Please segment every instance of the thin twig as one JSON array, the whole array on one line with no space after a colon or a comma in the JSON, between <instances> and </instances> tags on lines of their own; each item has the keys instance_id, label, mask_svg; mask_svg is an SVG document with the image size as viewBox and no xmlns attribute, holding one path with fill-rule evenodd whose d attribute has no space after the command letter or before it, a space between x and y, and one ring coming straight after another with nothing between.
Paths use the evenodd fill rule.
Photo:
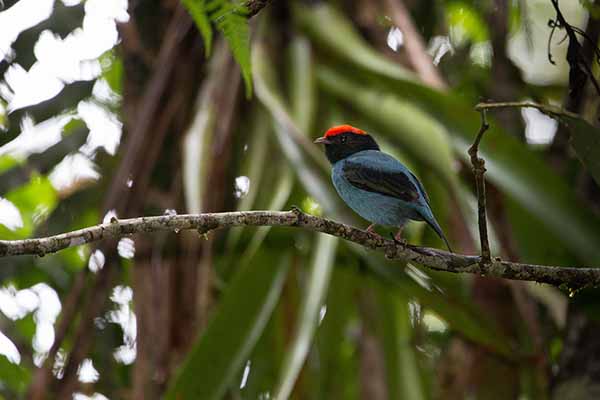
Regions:
<instances>
[{"instance_id":1,"label":"thin twig","mask_svg":"<svg viewBox=\"0 0 600 400\"><path fill-rule=\"evenodd\" d=\"M485 183L484 175L486 170L484 160L478 156L479 145L484 133L490 128L486 118L486 108L480 109L481 117L481 126L473 144L468 151L471 161L475 178L476 188L478 203L478 220L480 239L482 264L489 264L491 261L491 256L487 228L486 204Z\"/></svg>"},{"instance_id":2,"label":"thin twig","mask_svg":"<svg viewBox=\"0 0 600 400\"><path fill-rule=\"evenodd\" d=\"M569 39L569 43L566 58L570 68L569 87L570 91L576 93L583 90L587 79L590 79L598 95L600 95L600 85L595 77L591 67L583 55L582 48L577 39L576 34L580 34L585 40L591 40L582 30L568 23L561 12L559 7L558 0L550 0L556 12L556 21L549 21L553 32L555 28L565 28ZM554 64L549 49L549 61ZM550 41L552 36L550 36L548 47L550 48ZM596 43L592 42L592 46L596 47ZM597 51L594 52L598 55Z\"/></svg>"},{"instance_id":3,"label":"thin twig","mask_svg":"<svg viewBox=\"0 0 600 400\"><path fill-rule=\"evenodd\" d=\"M505 108L534 108L543 113L551 117L558 118L572 118L581 119L581 117L574 113L558 107L536 103L528 101L513 101L511 102L500 102L480 103L475 106L476 111Z\"/></svg>"},{"instance_id":4,"label":"thin twig","mask_svg":"<svg viewBox=\"0 0 600 400\"><path fill-rule=\"evenodd\" d=\"M15 255L42 255L56 252L62 249L111 238L116 238L139 233L147 233L165 231L197 230L201 237L213 230L237 226L281 226L294 227L333 235L374 250L383 251L388 258L397 259L422 265L435 270L457 273L470 273L515 280L540 282L557 286L566 285L572 289L590 286L600 286L600 268L547 266L509 262L494 258L486 265L479 256L461 255L435 249L401 244L372 233L327 219L302 213L299 209L286 212L278 211L258 211L211 213L187 215L167 215L117 220L103 224L44 238L8 241L0 241L0 257Z\"/></svg>"}]
</instances>

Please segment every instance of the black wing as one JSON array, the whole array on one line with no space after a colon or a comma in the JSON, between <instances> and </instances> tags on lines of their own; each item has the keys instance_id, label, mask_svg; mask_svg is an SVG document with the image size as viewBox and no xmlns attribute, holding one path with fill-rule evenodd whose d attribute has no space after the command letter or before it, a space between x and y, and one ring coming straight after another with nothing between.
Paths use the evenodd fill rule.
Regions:
<instances>
[{"instance_id":1,"label":"black wing","mask_svg":"<svg viewBox=\"0 0 600 400\"><path fill-rule=\"evenodd\" d=\"M430 205L430 201L428 195L419 179L411 172L410 171L411 176L415 179L414 180L417 184L427 204Z\"/></svg>"},{"instance_id":2,"label":"black wing","mask_svg":"<svg viewBox=\"0 0 600 400\"><path fill-rule=\"evenodd\" d=\"M418 190L406 174L399 172L392 172L367 166L361 163L346 161L342 169L343 176L354 186L365 191L378 193L390 197L394 197L407 202L414 202L419 199L419 194Z\"/></svg>"}]
</instances>

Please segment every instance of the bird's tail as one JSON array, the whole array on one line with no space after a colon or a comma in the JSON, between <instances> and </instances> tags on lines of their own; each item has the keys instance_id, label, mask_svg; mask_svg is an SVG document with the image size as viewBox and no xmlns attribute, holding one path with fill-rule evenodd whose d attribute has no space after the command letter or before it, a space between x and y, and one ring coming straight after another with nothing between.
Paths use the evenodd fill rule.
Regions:
<instances>
[{"instance_id":1,"label":"bird's tail","mask_svg":"<svg viewBox=\"0 0 600 400\"><path fill-rule=\"evenodd\" d=\"M451 247L441 228L434 217L427 217L423 216L425 221L437 234L445 243L448 249L451 253L455 253L454 252Z\"/></svg>"}]
</instances>

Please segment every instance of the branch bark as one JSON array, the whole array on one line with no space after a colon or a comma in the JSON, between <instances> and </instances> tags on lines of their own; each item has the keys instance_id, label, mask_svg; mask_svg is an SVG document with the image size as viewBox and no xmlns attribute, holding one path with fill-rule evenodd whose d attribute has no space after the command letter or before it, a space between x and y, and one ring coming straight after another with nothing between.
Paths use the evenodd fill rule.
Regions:
<instances>
[{"instance_id":1,"label":"branch bark","mask_svg":"<svg viewBox=\"0 0 600 400\"><path fill-rule=\"evenodd\" d=\"M475 106L475 110L478 111L507 108L534 108L548 116L556 118L565 117L581 119L579 115L564 109L558 107L526 101L514 101L510 102L501 102L479 103Z\"/></svg>"},{"instance_id":2,"label":"branch bark","mask_svg":"<svg viewBox=\"0 0 600 400\"><path fill-rule=\"evenodd\" d=\"M248 11L247 17L250 18L257 14L265 7L270 4L272 0L248 0L244 5L245 7Z\"/></svg>"},{"instance_id":3,"label":"branch bark","mask_svg":"<svg viewBox=\"0 0 600 400\"><path fill-rule=\"evenodd\" d=\"M303 213L299 210L285 211L256 211L154 216L119 220L113 219L111 222L44 238L7 241L0 241L0 257L20 255L37 255L41 256L67 248L110 238L116 238L133 234L166 231L197 230L201 237L214 230L237 226L281 226L294 227L329 234L358 244L370 249L384 252L388 258L419 264L434 270L456 273L469 273L521 281L534 281L558 286L565 285L573 290L591 286L600 286L600 268L571 266L567 267L538 265L509 262L494 258L487 264L481 263L481 257L477 256L456 254L436 249L401 244L369 232L327 219Z\"/></svg>"},{"instance_id":4,"label":"branch bark","mask_svg":"<svg viewBox=\"0 0 600 400\"><path fill-rule=\"evenodd\" d=\"M468 151L472 165L473 172L475 179L478 204L478 222L479 228L482 263L487 264L491 262L491 256L487 228L487 221L485 183L484 175L485 171L485 161L478 156L479 145L485 132L490 128L486 116L486 108L480 110L481 114L481 126L479 131L473 144Z\"/></svg>"}]
</instances>

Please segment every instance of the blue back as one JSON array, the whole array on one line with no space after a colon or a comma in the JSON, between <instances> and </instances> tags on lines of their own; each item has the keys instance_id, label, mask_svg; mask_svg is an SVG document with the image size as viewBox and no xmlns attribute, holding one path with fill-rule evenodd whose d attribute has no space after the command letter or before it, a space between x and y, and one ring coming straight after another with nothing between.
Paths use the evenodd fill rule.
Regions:
<instances>
[{"instance_id":1,"label":"blue back","mask_svg":"<svg viewBox=\"0 0 600 400\"><path fill-rule=\"evenodd\" d=\"M409 220L424 220L437 225L427 200L425 191L420 183L407 167L393 157L380 151L372 150L365 150L352 155L335 163L332 170L332 179L335 187L342 199L356 212L364 218L376 224L401 227ZM362 165L366 168L375 169L391 173L404 174L415 187L420 195L415 202L409 202L393 197L360 189L353 185L344 178L343 168L346 161Z\"/></svg>"}]
</instances>

